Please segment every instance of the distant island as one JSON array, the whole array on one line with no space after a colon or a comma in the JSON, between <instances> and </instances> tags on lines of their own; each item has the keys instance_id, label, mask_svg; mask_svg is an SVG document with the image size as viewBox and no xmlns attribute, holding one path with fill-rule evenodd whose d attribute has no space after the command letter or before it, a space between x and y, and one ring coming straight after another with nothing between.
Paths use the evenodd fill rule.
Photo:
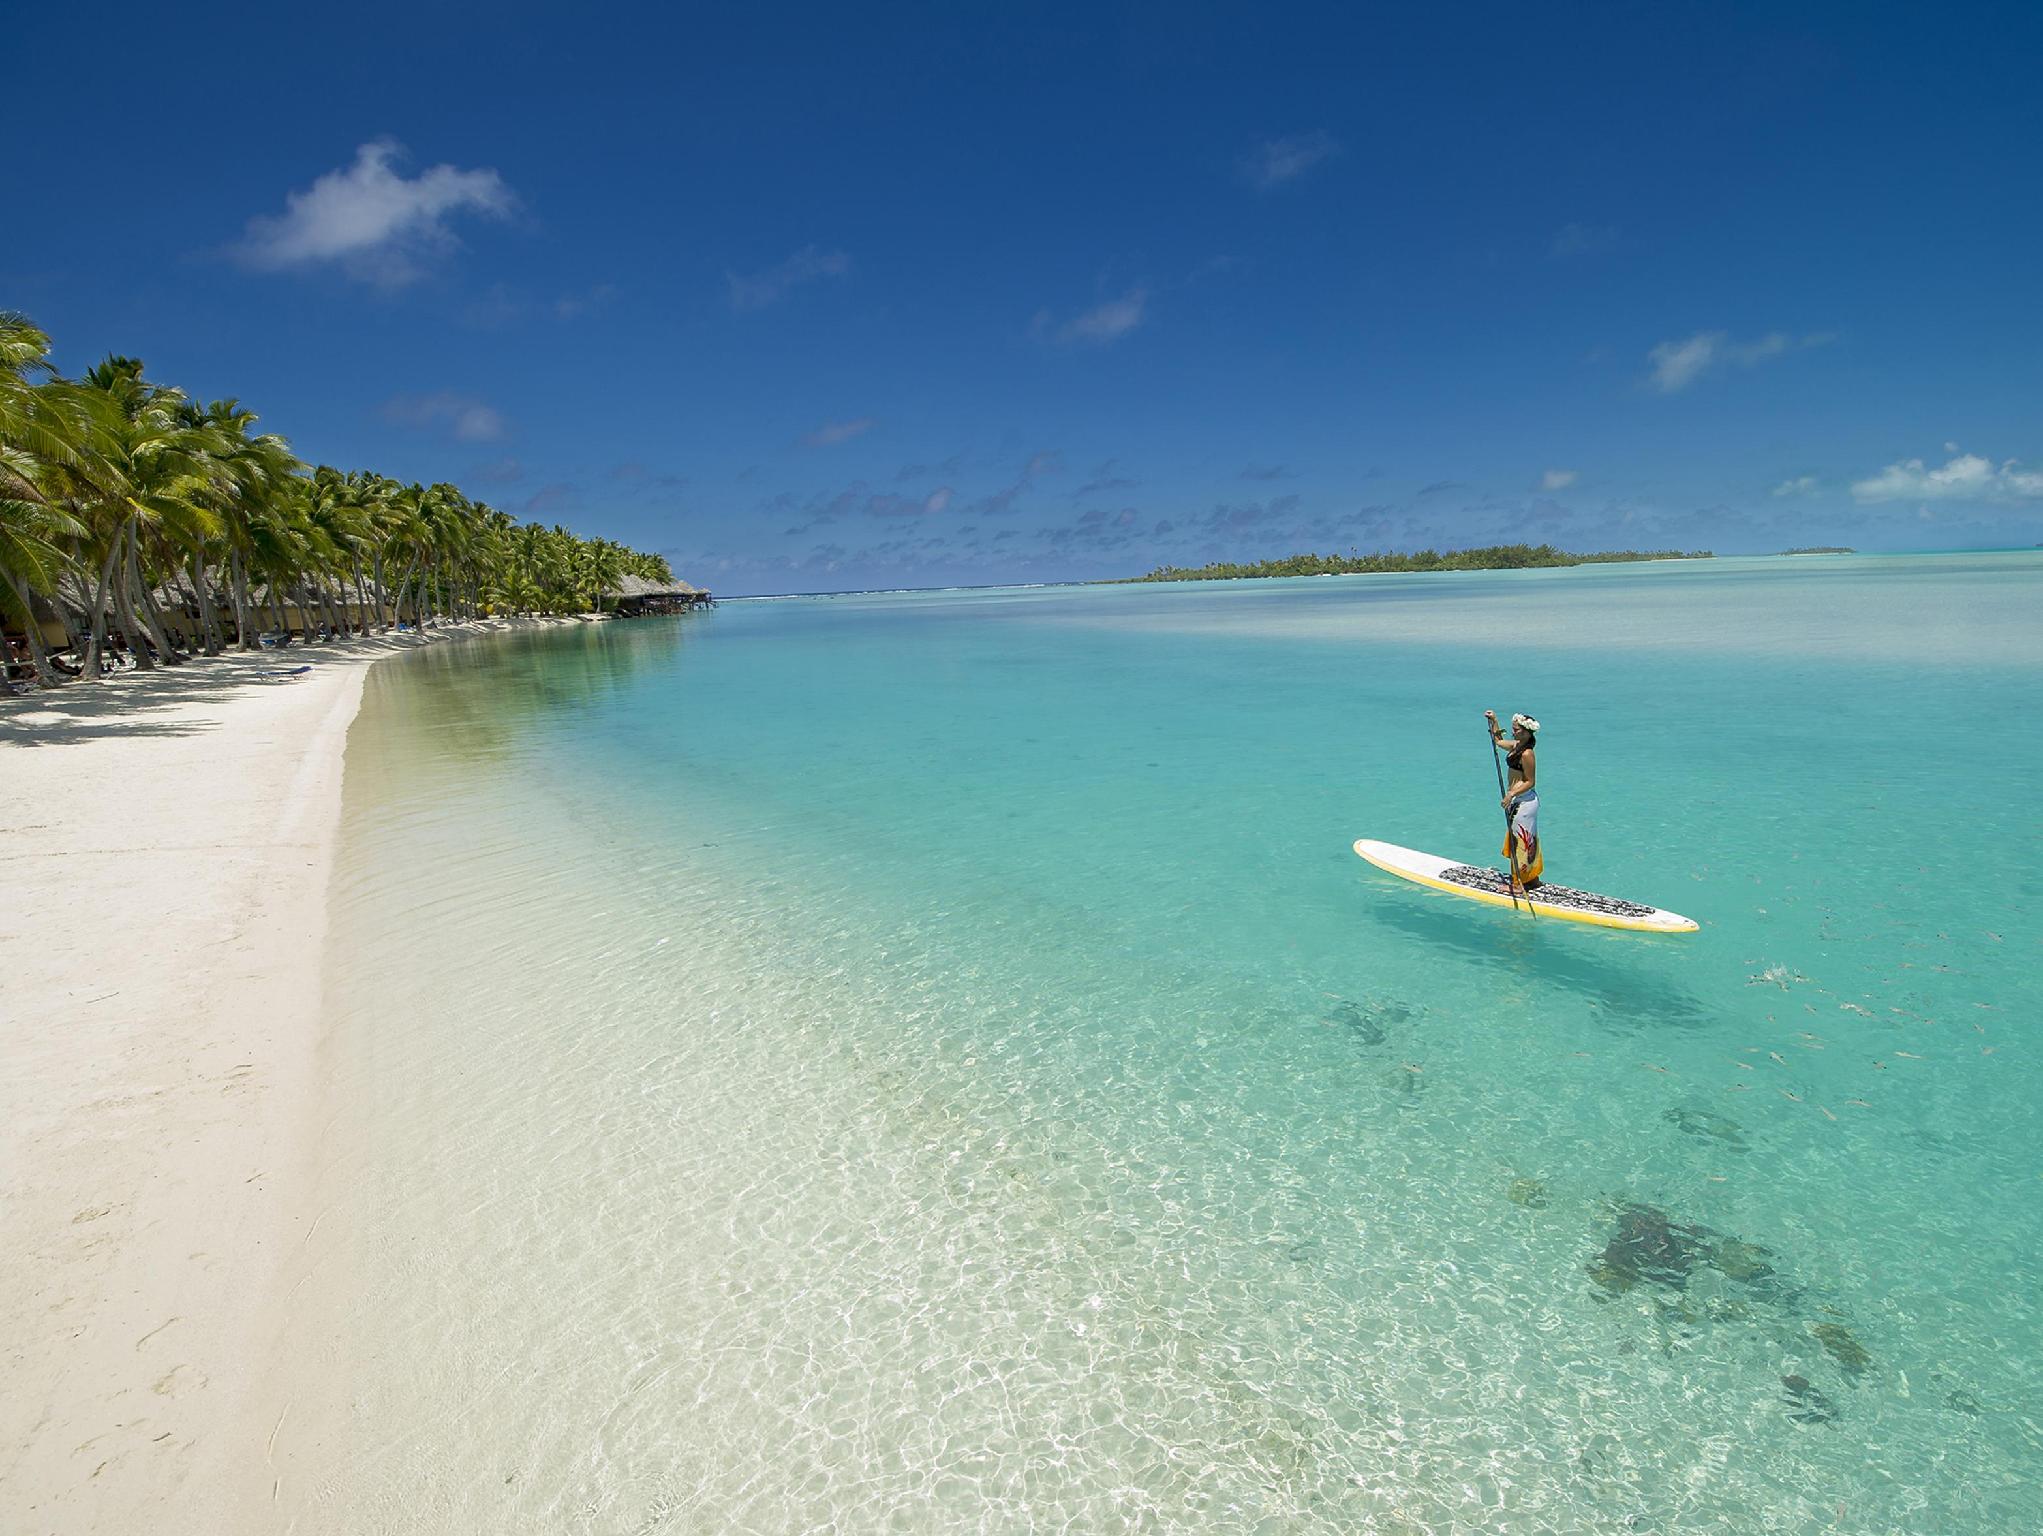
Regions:
<instances>
[{"instance_id":1,"label":"distant island","mask_svg":"<svg viewBox=\"0 0 2043 1536\"><path fill-rule=\"evenodd\" d=\"M1443 552L1428 549L1411 554L1385 553L1337 555L1305 554L1251 563L1219 562L1192 569L1165 565L1139 577L1117 579L1123 583L1333 575L1544 568L1589 564L1713 558L1712 551L1617 551L1573 553L1548 545L1513 544Z\"/></svg>"},{"instance_id":2,"label":"distant island","mask_svg":"<svg viewBox=\"0 0 2043 1536\"><path fill-rule=\"evenodd\" d=\"M1792 556L1805 555L1850 555L1858 553L1854 548L1841 546L1811 546L1791 548L1781 552L1784 555Z\"/></svg>"}]
</instances>

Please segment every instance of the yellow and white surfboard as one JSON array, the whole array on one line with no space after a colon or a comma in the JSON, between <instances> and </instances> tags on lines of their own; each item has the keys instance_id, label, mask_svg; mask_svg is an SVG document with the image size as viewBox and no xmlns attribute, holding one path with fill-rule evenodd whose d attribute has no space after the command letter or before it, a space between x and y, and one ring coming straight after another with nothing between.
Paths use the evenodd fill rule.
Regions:
<instances>
[{"instance_id":1,"label":"yellow and white surfboard","mask_svg":"<svg viewBox=\"0 0 2043 1536\"><path fill-rule=\"evenodd\" d=\"M1506 874L1493 868L1466 865L1380 841L1362 838L1354 843L1354 852L1376 867L1415 883L1497 907L1512 908L1531 916L1644 932L1673 933L1697 931L1698 923L1686 917L1655 907L1543 882L1531 893L1512 894Z\"/></svg>"}]
</instances>

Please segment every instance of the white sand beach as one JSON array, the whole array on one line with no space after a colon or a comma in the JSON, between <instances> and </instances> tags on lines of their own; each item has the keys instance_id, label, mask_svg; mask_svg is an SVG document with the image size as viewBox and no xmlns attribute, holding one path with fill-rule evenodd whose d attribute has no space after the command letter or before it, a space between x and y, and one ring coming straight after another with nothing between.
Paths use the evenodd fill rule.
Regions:
<instances>
[{"instance_id":1,"label":"white sand beach","mask_svg":"<svg viewBox=\"0 0 2043 1536\"><path fill-rule=\"evenodd\" d=\"M0 1353L8 1383L0 1409L0 1505L8 1529L40 1533L220 1531L241 1528L226 1512L264 1506L273 1480L264 1460L271 1415L255 1399L272 1285L315 1221L302 1199L318 1110L321 939L346 737L369 664L417 644L550 621L499 620L280 653L238 655L0 702L0 1251Z\"/></svg>"}]
</instances>

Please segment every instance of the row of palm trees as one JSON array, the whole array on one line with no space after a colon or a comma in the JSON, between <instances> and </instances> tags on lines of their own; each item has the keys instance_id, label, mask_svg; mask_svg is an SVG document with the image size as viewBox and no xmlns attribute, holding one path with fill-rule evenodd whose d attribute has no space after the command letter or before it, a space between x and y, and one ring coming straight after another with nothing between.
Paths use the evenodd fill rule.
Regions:
<instances>
[{"instance_id":1,"label":"row of palm trees","mask_svg":"<svg viewBox=\"0 0 2043 1536\"><path fill-rule=\"evenodd\" d=\"M0 629L21 629L39 679L52 686L71 674L51 661L36 614L54 612L65 626L81 677L94 678L116 636L141 668L256 645L265 629L287 629L287 604L307 630L318 624L336 635L492 613L571 612L590 609L627 573L663 583L674 579L663 557L517 520L441 482L429 486L303 464L282 437L255 432L256 416L231 398L203 405L146 378L139 360L111 356L73 380L49 365L49 338L21 315L0 312Z\"/></svg>"}]
</instances>

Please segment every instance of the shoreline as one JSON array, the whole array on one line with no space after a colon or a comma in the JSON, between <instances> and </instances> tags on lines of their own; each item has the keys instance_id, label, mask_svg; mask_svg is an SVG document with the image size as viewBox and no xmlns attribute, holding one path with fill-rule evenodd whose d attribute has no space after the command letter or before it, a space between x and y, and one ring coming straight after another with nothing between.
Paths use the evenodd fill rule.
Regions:
<instances>
[{"instance_id":1,"label":"shoreline","mask_svg":"<svg viewBox=\"0 0 2043 1536\"><path fill-rule=\"evenodd\" d=\"M267 1504L272 1479L253 1418L269 1344L259 1327L285 1265L310 1236L306 1199L318 1095L323 941L346 744L369 666L425 645L578 622L573 617L486 620L279 652L239 653L0 701L0 870L0 1213L0 1352L11 1381L0 1419L0 1508L36 1532L231 1530L228 1512Z\"/></svg>"}]
</instances>

